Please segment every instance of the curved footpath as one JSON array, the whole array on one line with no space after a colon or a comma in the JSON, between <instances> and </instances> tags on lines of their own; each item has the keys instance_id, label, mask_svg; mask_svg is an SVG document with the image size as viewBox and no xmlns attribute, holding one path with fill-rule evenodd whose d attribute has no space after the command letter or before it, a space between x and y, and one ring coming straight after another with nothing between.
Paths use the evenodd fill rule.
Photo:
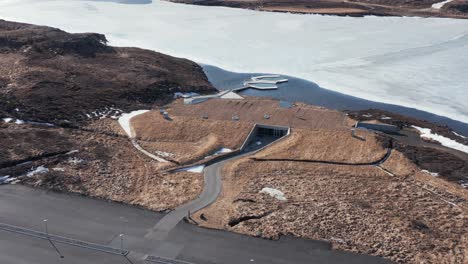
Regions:
<instances>
[{"instance_id":1,"label":"curved footpath","mask_svg":"<svg viewBox=\"0 0 468 264\"><path fill-rule=\"evenodd\" d=\"M221 171L225 164L230 161L243 157L251 153L243 153L215 163L204 168L204 187L202 193L194 200L182 205L169 213L160 220L145 236L145 238L150 238L159 240L163 240L167 237L169 232L174 229L181 220L190 213L198 211L206 207L215 202L222 190Z\"/></svg>"}]
</instances>

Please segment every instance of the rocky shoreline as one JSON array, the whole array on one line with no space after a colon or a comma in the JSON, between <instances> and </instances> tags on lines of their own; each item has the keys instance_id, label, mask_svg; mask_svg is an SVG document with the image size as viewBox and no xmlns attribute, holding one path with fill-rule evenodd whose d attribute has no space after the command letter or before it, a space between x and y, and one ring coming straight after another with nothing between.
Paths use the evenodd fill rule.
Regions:
<instances>
[{"instance_id":1,"label":"rocky shoreline","mask_svg":"<svg viewBox=\"0 0 468 264\"><path fill-rule=\"evenodd\" d=\"M370 15L377 16L407 16L430 17L440 17L464 19L468 19L468 1L462 0L457 0L443 5L442 8L433 8L432 5L442 1L436 0L411 1L395 0L353 0L349 1L339 0L321 0L317 1L311 0L302 0L298 1L292 0L265 0L187 0L167 0L172 2L197 5L212 6L223 6L227 7L248 9L260 11L281 12L303 14L314 14L340 16L362 17Z\"/></svg>"}]
</instances>

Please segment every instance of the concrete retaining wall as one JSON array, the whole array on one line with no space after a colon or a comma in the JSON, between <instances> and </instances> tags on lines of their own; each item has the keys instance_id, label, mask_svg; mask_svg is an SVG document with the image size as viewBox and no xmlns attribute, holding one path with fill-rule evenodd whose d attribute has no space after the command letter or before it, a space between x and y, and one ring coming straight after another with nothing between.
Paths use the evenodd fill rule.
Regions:
<instances>
[{"instance_id":1,"label":"concrete retaining wall","mask_svg":"<svg viewBox=\"0 0 468 264\"><path fill-rule=\"evenodd\" d=\"M259 128L276 129L286 131L286 132L285 136L289 135L290 131L290 128L288 127L279 126L260 124L255 124L254 126L243 143L240 149L240 151L242 151L247 147L249 143L257 134L257 132Z\"/></svg>"},{"instance_id":2,"label":"concrete retaining wall","mask_svg":"<svg viewBox=\"0 0 468 264\"><path fill-rule=\"evenodd\" d=\"M400 130L397 126L385 124L379 124L363 122L357 122L355 125L356 128L361 128L379 131L386 133L392 133L394 134L399 132Z\"/></svg>"}]
</instances>

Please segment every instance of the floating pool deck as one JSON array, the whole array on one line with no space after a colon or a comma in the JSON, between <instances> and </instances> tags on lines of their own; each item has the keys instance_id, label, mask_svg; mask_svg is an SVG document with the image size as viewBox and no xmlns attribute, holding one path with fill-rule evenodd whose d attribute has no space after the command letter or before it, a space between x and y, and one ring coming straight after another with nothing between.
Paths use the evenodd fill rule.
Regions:
<instances>
[{"instance_id":1,"label":"floating pool deck","mask_svg":"<svg viewBox=\"0 0 468 264\"><path fill-rule=\"evenodd\" d=\"M248 89L267 90L273 90L278 89L277 84L281 83L288 82L288 79L283 78L279 75L262 75L258 76L251 77L251 79L242 83L245 85L242 87L236 88L224 91L218 93L213 95L199 96L195 96L188 98L184 98L184 104L195 104L203 102L210 99L217 98L244 99L241 96L236 94L239 97L235 98L231 95L244 90Z\"/></svg>"}]
</instances>

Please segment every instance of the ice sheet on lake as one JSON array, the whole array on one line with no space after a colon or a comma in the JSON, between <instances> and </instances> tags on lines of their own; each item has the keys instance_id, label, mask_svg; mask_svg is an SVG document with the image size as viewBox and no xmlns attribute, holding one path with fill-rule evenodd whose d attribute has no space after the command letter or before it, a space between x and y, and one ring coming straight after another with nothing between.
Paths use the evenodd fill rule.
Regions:
<instances>
[{"instance_id":1,"label":"ice sheet on lake","mask_svg":"<svg viewBox=\"0 0 468 264\"><path fill-rule=\"evenodd\" d=\"M418 130L420 134L421 137L424 138L436 141L440 143L444 146L450 148L467 153L468 153L468 146L457 142L457 141L451 139L437 134L433 134L429 128L424 128L416 126L411 126L414 128Z\"/></svg>"},{"instance_id":2,"label":"ice sheet on lake","mask_svg":"<svg viewBox=\"0 0 468 264\"><path fill-rule=\"evenodd\" d=\"M468 81L468 20L457 19L403 17L371 17L359 18L262 12L230 8L184 5L158 1L145 5L125 5L109 2L53 0L0 0L0 17L4 19L54 26L72 32L97 32L106 34L111 44L121 46L138 46L216 66L232 71L277 73L298 77L318 83L322 87L371 100L388 103L393 103L416 108L462 121L468 122L468 104L466 88Z\"/></svg>"}]
</instances>

